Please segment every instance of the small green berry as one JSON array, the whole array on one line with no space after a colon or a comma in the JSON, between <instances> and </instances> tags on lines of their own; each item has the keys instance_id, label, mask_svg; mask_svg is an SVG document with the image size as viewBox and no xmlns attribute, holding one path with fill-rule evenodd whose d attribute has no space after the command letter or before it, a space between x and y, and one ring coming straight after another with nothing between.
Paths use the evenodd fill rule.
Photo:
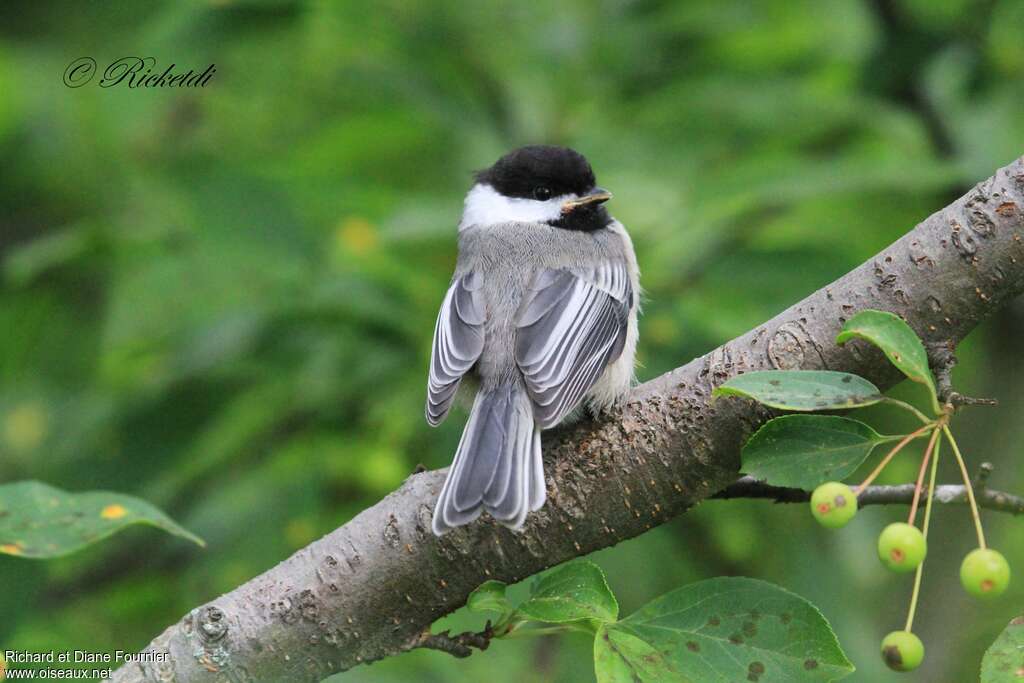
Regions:
<instances>
[{"instance_id":1,"label":"small green berry","mask_svg":"<svg viewBox=\"0 0 1024 683\"><path fill-rule=\"evenodd\" d=\"M927 552L927 545L925 537L919 529L909 524L900 522L890 524L883 530L878 539L878 556L882 563L891 570L898 573L903 573L915 570L923 561Z\"/></svg>"},{"instance_id":2,"label":"small green berry","mask_svg":"<svg viewBox=\"0 0 1024 683\"><path fill-rule=\"evenodd\" d=\"M883 660L888 667L895 671L906 672L916 669L924 659L924 647L920 639L910 631L895 631L888 634L883 640L881 646L881 652Z\"/></svg>"},{"instance_id":3,"label":"small green berry","mask_svg":"<svg viewBox=\"0 0 1024 683\"><path fill-rule=\"evenodd\" d=\"M997 597L1003 593L1009 585L1011 573L1010 568L1004 556L996 550L979 548L972 551L964 559L960 570L961 582L965 590L973 596L985 599L991 599Z\"/></svg>"},{"instance_id":4,"label":"small green berry","mask_svg":"<svg viewBox=\"0 0 1024 683\"><path fill-rule=\"evenodd\" d=\"M813 515L823 527L838 528L848 523L855 515L857 511L857 499L850 487L839 482L828 482L816 488L811 497L811 510Z\"/></svg>"}]
</instances>

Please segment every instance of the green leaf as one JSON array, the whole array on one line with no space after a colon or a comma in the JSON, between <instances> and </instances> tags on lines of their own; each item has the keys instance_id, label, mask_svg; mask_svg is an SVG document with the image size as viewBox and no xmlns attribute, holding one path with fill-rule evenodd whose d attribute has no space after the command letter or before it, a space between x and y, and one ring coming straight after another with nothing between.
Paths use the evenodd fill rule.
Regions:
<instances>
[{"instance_id":1,"label":"green leaf","mask_svg":"<svg viewBox=\"0 0 1024 683\"><path fill-rule=\"evenodd\" d=\"M865 406L879 402L883 398L877 387L867 380L853 374L830 371L796 371L755 371L736 376L714 390L713 395L738 395L748 397L768 406L785 410L804 411L837 410Z\"/></svg>"},{"instance_id":2,"label":"green leaf","mask_svg":"<svg viewBox=\"0 0 1024 683\"><path fill-rule=\"evenodd\" d=\"M595 662L595 672L598 683L635 683L638 679L643 682L650 681L656 683L677 679L665 676L671 672L670 665L663 655L643 640L623 630L601 625L596 635L594 652Z\"/></svg>"},{"instance_id":3,"label":"green leaf","mask_svg":"<svg viewBox=\"0 0 1024 683\"><path fill-rule=\"evenodd\" d=\"M618 615L618 605L606 582L604 574L598 566L587 560L575 560L559 566L542 576L532 584L530 597L518 607L517 615L533 620L554 623L561 623L585 619L594 619L604 622L614 622Z\"/></svg>"},{"instance_id":4,"label":"green leaf","mask_svg":"<svg viewBox=\"0 0 1024 683\"><path fill-rule=\"evenodd\" d=\"M888 312L869 309L859 312L846 323L835 341L840 345L853 338L863 339L879 347L891 362L910 379L926 386L930 392L934 408L937 413L941 412L937 397L935 382L929 367L927 354L921 340L909 325L895 314Z\"/></svg>"},{"instance_id":5,"label":"green leaf","mask_svg":"<svg viewBox=\"0 0 1024 683\"><path fill-rule=\"evenodd\" d=\"M1019 683L1024 677L1024 617L1018 617L1012 620L986 652L982 661L981 670L981 683Z\"/></svg>"},{"instance_id":6,"label":"green leaf","mask_svg":"<svg viewBox=\"0 0 1024 683\"><path fill-rule=\"evenodd\" d=\"M742 471L755 478L775 485L796 487L810 490L827 481L840 481L856 470L877 445L897 438L880 435L869 426L859 421L838 416L800 415L787 415L769 421L750 438L742 450Z\"/></svg>"},{"instance_id":7,"label":"green leaf","mask_svg":"<svg viewBox=\"0 0 1024 683\"><path fill-rule=\"evenodd\" d=\"M467 607L474 612L493 611L503 613L508 613L513 609L506 595L506 583L494 580L489 580L473 591L468 598Z\"/></svg>"},{"instance_id":8,"label":"green leaf","mask_svg":"<svg viewBox=\"0 0 1024 683\"><path fill-rule=\"evenodd\" d=\"M757 680L761 683L779 683L797 681L836 681L855 670L844 654L827 621L814 606L802 598L770 583L740 577L720 577L683 587L658 598L621 622L602 626L595 642L595 666L599 683L639 682L677 683Z\"/></svg>"},{"instance_id":9,"label":"green leaf","mask_svg":"<svg viewBox=\"0 0 1024 683\"><path fill-rule=\"evenodd\" d=\"M0 485L0 552L21 557L42 559L66 555L107 537L132 524L150 524L205 547L201 539L180 526L157 508L143 500L123 494L101 491L69 493L37 481L24 481Z\"/></svg>"}]
</instances>

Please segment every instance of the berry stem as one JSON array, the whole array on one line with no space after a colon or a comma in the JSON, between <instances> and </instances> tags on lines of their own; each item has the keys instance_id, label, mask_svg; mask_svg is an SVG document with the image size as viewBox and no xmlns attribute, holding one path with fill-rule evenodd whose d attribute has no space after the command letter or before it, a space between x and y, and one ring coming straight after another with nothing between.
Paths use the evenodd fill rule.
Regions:
<instances>
[{"instance_id":1,"label":"berry stem","mask_svg":"<svg viewBox=\"0 0 1024 683\"><path fill-rule=\"evenodd\" d=\"M927 431L935 428L936 424L930 422L925 425L905 436L883 459L861 484L854 489L854 493L858 495L869 485L871 484L899 451L911 441L920 436Z\"/></svg>"},{"instance_id":2,"label":"berry stem","mask_svg":"<svg viewBox=\"0 0 1024 683\"><path fill-rule=\"evenodd\" d=\"M952 448L961 472L977 534L980 549L986 549L986 544L979 511L974 494L970 476L968 474L965 462L961 454L957 444L948 426L943 425L943 431Z\"/></svg>"},{"instance_id":3,"label":"berry stem","mask_svg":"<svg viewBox=\"0 0 1024 683\"><path fill-rule=\"evenodd\" d=\"M917 479L908 519L908 524L914 525L925 475L931 457L940 433L938 429L933 431L923 457Z\"/></svg>"},{"instance_id":4,"label":"berry stem","mask_svg":"<svg viewBox=\"0 0 1024 683\"><path fill-rule=\"evenodd\" d=\"M937 467L941 442L933 440L934 448L929 479L928 495L926 501L922 532L927 540L936 481ZM905 631L912 632L913 622L920 593L920 589L923 573L924 561L916 569L914 584L909 611L905 627Z\"/></svg>"},{"instance_id":5,"label":"berry stem","mask_svg":"<svg viewBox=\"0 0 1024 683\"><path fill-rule=\"evenodd\" d=\"M903 401L885 396L882 400L886 403L902 408L912 413L924 424L930 424L933 420L929 418L922 412L910 404Z\"/></svg>"}]
</instances>

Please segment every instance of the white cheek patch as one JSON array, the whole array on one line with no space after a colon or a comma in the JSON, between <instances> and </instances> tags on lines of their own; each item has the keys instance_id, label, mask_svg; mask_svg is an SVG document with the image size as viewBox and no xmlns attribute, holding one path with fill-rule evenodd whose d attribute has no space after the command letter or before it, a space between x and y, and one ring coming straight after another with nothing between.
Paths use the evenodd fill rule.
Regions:
<instances>
[{"instance_id":1,"label":"white cheek patch","mask_svg":"<svg viewBox=\"0 0 1024 683\"><path fill-rule=\"evenodd\" d=\"M577 198L575 194L562 195L545 201L523 198L511 198L501 195L490 185L476 184L466 196L464 212L458 230L474 225L488 225L506 222L547 222L557 220L561 215L561 207L565 201Z\"/></svg>"}]
</instances>

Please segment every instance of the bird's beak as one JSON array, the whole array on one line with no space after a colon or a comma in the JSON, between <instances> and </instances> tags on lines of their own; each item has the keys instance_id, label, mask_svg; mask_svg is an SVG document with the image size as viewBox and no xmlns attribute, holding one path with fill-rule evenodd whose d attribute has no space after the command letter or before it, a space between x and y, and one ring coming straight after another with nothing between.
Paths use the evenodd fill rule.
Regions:
<instances>
[{"instance_id":1,"label":"bird's beak","mask_svg":"<svg viewBox=\"0 0 1024 683\"><path fill-rule=\"evenodd\" d=\"M603 188L595 188L589 193L576 199L569 200L563 203L561 210L562 214L567 214L582 206L593 204L600 204L612 198L612 194Z\"/></svg>"}]
</instances>

